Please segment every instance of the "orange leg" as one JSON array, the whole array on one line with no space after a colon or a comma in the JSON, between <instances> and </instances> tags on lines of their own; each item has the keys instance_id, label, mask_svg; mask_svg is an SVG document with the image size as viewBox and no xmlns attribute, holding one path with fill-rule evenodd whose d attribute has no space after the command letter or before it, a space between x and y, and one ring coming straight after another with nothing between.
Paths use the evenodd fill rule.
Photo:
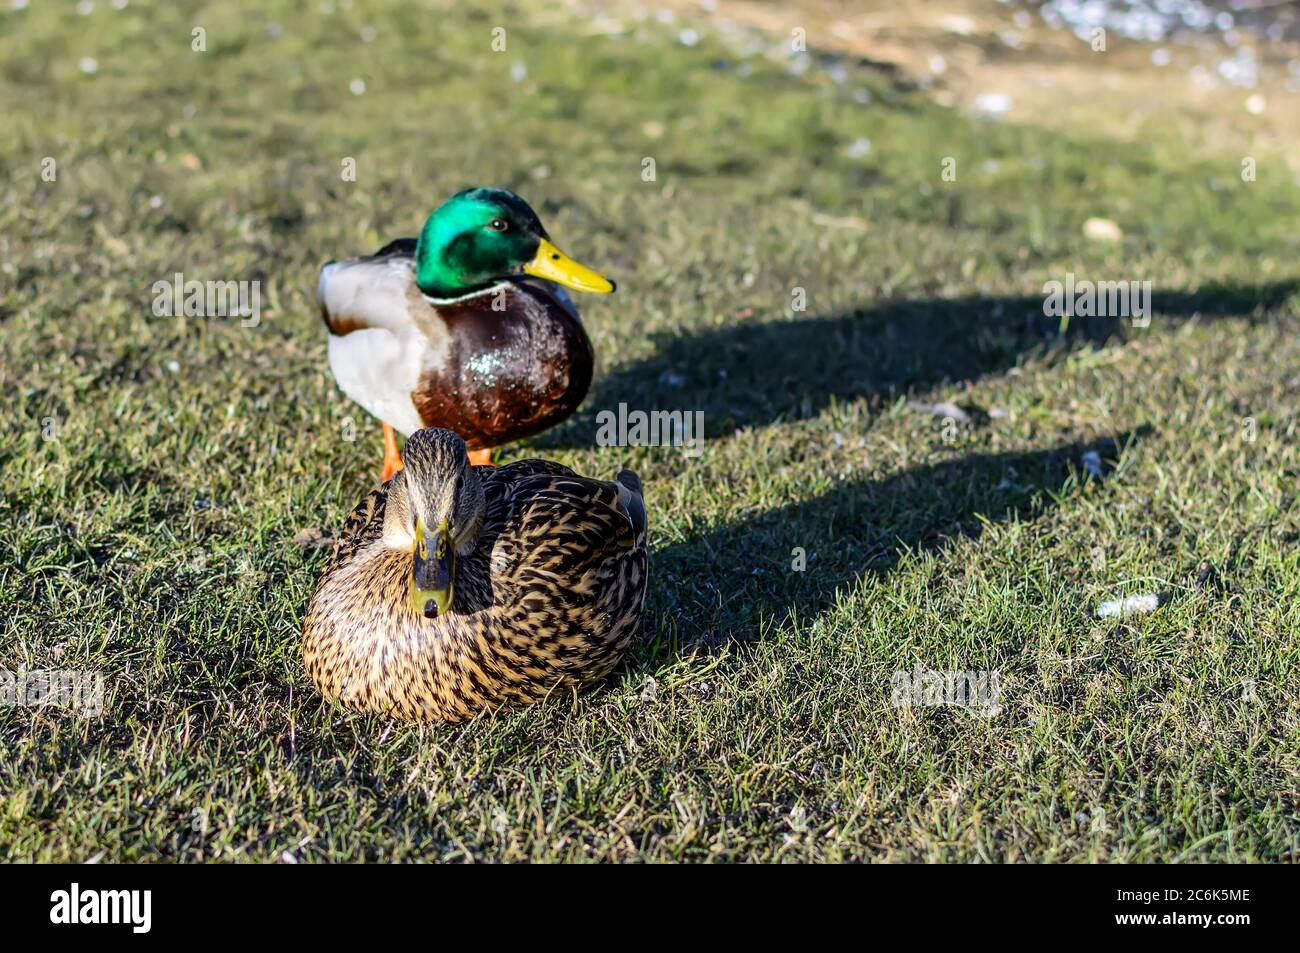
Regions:
<instances>
[{"instance_id":1,"label":"orange leg","mask_svg":"<svg viewBox=\"0 0 1300 953\"><path fill-rule=\"evenodd\" d=\"M491 448L468 451L468 455L469 463L474 466L493 466Z\"/></svg>"},{"instance_id":2,"label":"orange leg","mask_svg":"<svg viewBox=\"0 0 1300 953\"><path fill-rule=\"evenodd\" d=\"M380 477L381 483L389 480L399 471L403 468L403 462L397 447L396 436L394 429L389 423L382 422L385 454Z\"/></svg>"}]
</instances>

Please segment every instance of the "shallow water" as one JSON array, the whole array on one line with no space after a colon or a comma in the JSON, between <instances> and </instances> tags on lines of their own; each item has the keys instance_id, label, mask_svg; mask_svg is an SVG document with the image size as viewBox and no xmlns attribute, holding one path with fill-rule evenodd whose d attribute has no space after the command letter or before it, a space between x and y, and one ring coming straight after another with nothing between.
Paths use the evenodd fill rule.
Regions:
<instances>
[{"instance_id":1,"label":"shallow water","mask_svg":"<svg viewBox=\"0 0 1300 953\"><path fill-rule=\"evenodd\" d=\"M1156 43L1163 42L1193 41L1197 38L1216 38L1231 46L1241 42L1234 34L1245 30L1263 42L1300 41L1300 5L1292 0L1046 0L1025 4L1037 8L1044 21L1051 26L1070 30L1085 39L1090 38L1092 29L1099 26L1129 39Z\"/></svg>"}]
</instances>

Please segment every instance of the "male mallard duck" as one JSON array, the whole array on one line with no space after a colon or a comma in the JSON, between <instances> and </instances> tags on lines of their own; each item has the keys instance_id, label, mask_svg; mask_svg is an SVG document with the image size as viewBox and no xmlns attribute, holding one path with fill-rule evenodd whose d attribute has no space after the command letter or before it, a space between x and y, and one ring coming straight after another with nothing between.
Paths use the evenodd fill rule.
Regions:
<instances>
[{"instance_id":1,"label":"male mallard duck","mask_svg":"<svg viewBox=\"0 0 1300 953\"><path fill-rule=\"evenodd\" d=\"M458 193L429 216L418 239L394 240L372 256L325 264L321 272L317 297L329 334L329 363L340 389L383 423L385 454L381 483L402 467L393 428L407 436L423 427L443 427L459 433L473 452L474 464L488 464L492 447L542 431L565 419L584 399L592 377L593 349L569 296L552 281L584 292L613 292L615 284L557 250L533 210L520 196L502 189L477 188Z\"/></svg>"},{"instance_id":2,"label":"male mallard duck","mask_svg":"<svg viewBox=\"0 0 1300 953\"><path fill-rule=\"evenodd\" d=\"M305 669L323 694L352 710L381 713L409 720L461 720L485 709L538 702L557 687L580 686L603 678L614 668L638 631L647 582L646 513L638 478L624 469L613 483L583 478L561 465L539 459L498 467L471 467L465 441L445 429L415 431L405 446L405 470L369 494L349 517L309 605L304 623Z\"/></svg>"}]
</instances>

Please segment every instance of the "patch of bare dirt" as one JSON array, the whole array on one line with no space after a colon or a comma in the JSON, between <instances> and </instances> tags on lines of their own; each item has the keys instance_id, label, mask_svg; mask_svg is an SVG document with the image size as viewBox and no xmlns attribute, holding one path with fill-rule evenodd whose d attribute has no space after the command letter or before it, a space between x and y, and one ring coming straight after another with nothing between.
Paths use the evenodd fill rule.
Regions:
<instances>
[{"instance_id":1,"label":"patch of bare dirt","mask_svg":"<svg viewBox=\"0 0 1300 953\"><path fill-rule=\"evenodd\" d=\"M995 113L1002 119L1129 140L1157 131L1192 149L1239 156L1280 155L1300 173L1300 43L1268 41L1247 30L1210 33L1192 41L1134 42L1109 31L1102 51L1064 29L1052 29L1033 8L990 0L856 0L793 0L777 3L748 0L661 0L652 4L628 0L600 3L599 14L587 4L574 4L583 15L630 22L651 18L744 43L760 41L772 49L793 43L799 29L809 51L866 59L889 68L930 93L938 102L974 112ZM1257 76L1252 85L1237 84L1224 76L1233 59L1249 61Z\"/></svg>"}]
</instances>

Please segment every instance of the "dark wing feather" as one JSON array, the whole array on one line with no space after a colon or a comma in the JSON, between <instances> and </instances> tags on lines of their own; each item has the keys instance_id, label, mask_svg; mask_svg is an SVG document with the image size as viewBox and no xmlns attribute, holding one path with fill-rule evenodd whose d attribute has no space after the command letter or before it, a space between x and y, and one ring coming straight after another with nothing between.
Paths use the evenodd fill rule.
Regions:
<instances>
[{"instance_id":1,"label":"dark wing feather","mask_svg":"<svg viewBox=\"0 0 1300 953\"><path fill-rule=\"evenodd\" d=\"M374 259L399 256L406 257L415 257L418 246L418 238L400 238L391 241L370 257Z\"/></svg>"},{"instance_id":2,"label":"dark wing feather","mask_svg":"<svg viewBox=\"0 0 1300 953\"><path fill-rule=\"evenodd\" d=\"M538 474L511 481L500 495L493 555L494 610L502 633L525 634L527 663L543 673L541 681L569 678L582 683L605 676L622 656L639 631L648 570L644 533L638 536L621 502L632 495L626 484L593 480L567 474Z\"/></svg>"},{"instance_id":3,"label":"dark wing feather","mask_svg":"<svg viewBox=\"0 0 1300 953\"><path fill-rule=\"evenodd\" d=\"M628 517L634 537L640 545L644 545L648 522L641 483L638 476L631 470L625 469L618 474L616 481L626 492L620 494L620 506Z\"/></svg>"},{"instance_id":4,"label":"dark wing feather","mask_svg":"<svg viewBox=\"0 0 1300 953\"><path fill-rule=\"evenodd\" d=\"M480 476L507 484L527 476L546 475L576 477L577 475L571 468L551 461L539 459L526 459L498 467L485 467L478 470Z\"/></svg>"},{"instance_id":5,"label":"dark wing feather","mask_svg":"<svg viewBox=\"0 0 1300 953\"><path fill-rule=\"evenodd\" d=\"M388 484L386 483L368 493L347 518L339 532L329 566L330 570L349 561L355 553L382 534Z\"/></svg>"},{"instance_id":6,"label":"dark wing feather","mask_svg":"<svg viewBox=\"0 0 1300 953\"><path fill-rule=\"evenodd\" d=\"M513 559L520 566L544 567L561 575L579 574L611 557L643 546L639 541L635 521L621 504L619 484L580 477L567 468L552 464L554 471L517 476L506 484L496 515L502 522L500 527L509 533Z\"/></svg>"}]
</instances>

